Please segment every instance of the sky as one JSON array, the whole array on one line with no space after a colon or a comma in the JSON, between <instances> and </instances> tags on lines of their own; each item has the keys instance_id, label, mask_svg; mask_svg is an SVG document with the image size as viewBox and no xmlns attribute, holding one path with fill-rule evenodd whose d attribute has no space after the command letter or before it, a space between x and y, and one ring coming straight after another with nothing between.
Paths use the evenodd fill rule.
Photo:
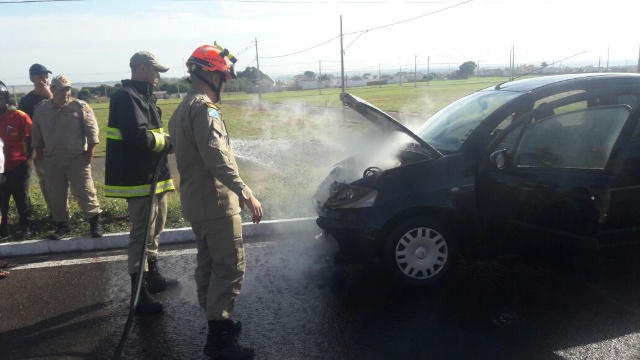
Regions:
<instances>
[{"instance_id":1,"label":"sky","mask_svg":"<svg viewBox=\"0 0 640 360\"><path fill-rule=\"evenodd\" d=\"M29 84L28 69L32 63L42 63L56 75L66 74L73 83L99 82L110 83L130 77L129 59L138 50L152 51L170 70L162 77L171 78L186 76L184 62L198 46L216 41L227 48L238 58L237 72L252 65L277 80L307 71L336 74L340 73L342 27L345 71L347 75L387 73L425 68L455 70L465 61L474 61L482 68L506 68L513 50L515 63L539 65L543 62L559 66L577 63L596 66L633 65L638 63L640 44L640 2L624 0L593 1L573 0L446 0L440 1L314 0L74 0L0 0L0 21L6 34L0 53L0 80L11 86Z\"/></svg>"}]
</instances>

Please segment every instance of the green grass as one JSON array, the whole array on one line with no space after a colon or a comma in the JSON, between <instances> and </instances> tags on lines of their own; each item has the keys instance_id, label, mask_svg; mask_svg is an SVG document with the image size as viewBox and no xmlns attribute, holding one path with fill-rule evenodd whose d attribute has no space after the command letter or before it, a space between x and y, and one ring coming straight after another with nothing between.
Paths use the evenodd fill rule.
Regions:
<instances>
[{"instance_id":1,"label":"green grass","mask_svg":"<svg viewBox=\"0 0 640 360\"><path fill-rule=\"evenodd\" d=\"M368 128L365 123L339 122L321 112L305 111L306 107L342 108L339 98L340 88L317 90L296 91L262 94L259 102L257 94L236 93L223 95L222 112L232 139L284 139L294 141L302 141L324 133L348 138L351 134L355 135ZM240 174L261 202L265 213L264 220L316 215L311 206L311 198L319 181L329 171L304 163L292 163L276 169L265 168L252 164L240 162ZM452 101L477 90L503 82L505 78L492 78L451 81L418 82L416 87L411 83L351 88L345 90L364 99L385 111L418 114L429 116ZM108 101L91 104L97 118L100 131L100 143L96 149L93 176L103 214L103 222L106 233L127 232L130 228L125 199L104 198L104 170L98 164L105 153L107 123L109 107ZM33 207L34 222L32 232L32 239L44 239L53 229L45 220L48 214L34 173L30 194ZM170 194L167 228L190 226L182 217L179 197L177 192ZM86 236L89 232L89 225L82 219L81 212L74 199L70 198L72 236ZM173 112L179 104L179 99L158 100L162 110L165 129ZM16 210L12 202L10 210L10 234L18 231ZM243 221L251 221L246 209L243 213ZM12 237L0 239L0 242L14 241ZM174 179L178 184L178 174L174 172ZM297 111L292 111L289 105L294 106ZM323 156L320 148L317 156ZM288 106L272 106L276 104Z\"/></svg>"}]
</instances>

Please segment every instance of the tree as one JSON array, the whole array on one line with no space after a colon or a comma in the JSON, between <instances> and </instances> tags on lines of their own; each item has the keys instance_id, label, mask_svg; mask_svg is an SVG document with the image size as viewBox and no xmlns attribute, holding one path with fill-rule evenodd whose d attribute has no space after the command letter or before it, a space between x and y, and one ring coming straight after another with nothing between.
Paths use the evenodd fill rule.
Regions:
<instances>
[{"instance_id":1,"label":"tree","mask_svg":"<svg viewBox=\"0 0 640 360\"><path fill-rule=\"evenodd\" d=\"M250 81L255 84L259 81L270 78L261 71L255 67L247 67L242 71L237 73L238 80L239 79L246 79Z\"/></svg>"},{"instance_id":2,"label":"tree","mask_svg":"<svg viewBox=\"0 0 640 360\"><path fill-rule=\"evenodd\" d=\"M477 67L476 63L472 61L467 61L459 66L458 74L458 78L462 78L467 79L471 77L474 73L474 72Z\"/></svg>"},{"instance_id":3,"label":"tree","mask_svg":"<svg viewBox=\"0 0 640 360\"><path fill-rule=\"evenodd\" d=\"M310 78L314 78L316 77L315 72L311 71L306 71L302 74L305 76Z\"/></svg>"},{"instance_id":4,"label":"tree","mask_svg":"<svg viewBox=\"0 0 640 360\"><path fill-rule=\"evenodd\" d=\"M91 97L91 93L85 88L82 88L79 92L78 90L77 98L80 100L86 101Z\"/></svg>"}]
</instances>

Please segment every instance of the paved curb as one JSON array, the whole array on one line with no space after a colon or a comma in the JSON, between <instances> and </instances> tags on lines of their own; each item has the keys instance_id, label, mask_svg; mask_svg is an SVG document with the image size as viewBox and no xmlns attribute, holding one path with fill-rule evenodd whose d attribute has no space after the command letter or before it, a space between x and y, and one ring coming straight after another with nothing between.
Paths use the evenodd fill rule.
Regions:
<instances>
[{"instance_id":1,"label":"paved curb","mask_svg":"<svg viewBox=\"0 0 640 360\"><path fill-rule=\"evenodd\" d=\"M80 237L58 240L32 240L4 243L0 244L0 258L5 257L27 255L37 255L78 251L88 251L118 249L125 249L128 245L129 233L116 233L114 234L105 234L103 238ZM274 235L285 232L292 233L315 229L320 230L315 223L315 218L300 218L280 220L264 221L259 224L243 223L243 237L247 243L254 242L259 242L261 237ZM175 229L165 229L161 236L160 244L173 244L195 242L195 236L190 227Z\"/></svg>"}]
</instances>

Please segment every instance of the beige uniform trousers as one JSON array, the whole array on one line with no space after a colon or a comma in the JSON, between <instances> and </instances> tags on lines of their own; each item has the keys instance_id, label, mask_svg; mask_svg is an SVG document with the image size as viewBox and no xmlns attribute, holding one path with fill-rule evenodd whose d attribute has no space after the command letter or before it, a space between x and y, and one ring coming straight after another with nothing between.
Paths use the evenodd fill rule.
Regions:
<instances>
[{"instance_id":1,"label":"beige uniform trousers","mask_svg":"<svg viewBox=\"0 0 640 360\"><path fill-rule=\"evenodd\" d=\"M128 207L128 211L132 227L130 232L128 250L128 269L130 274L134 274L138 272L139 263L142 253L145 234L147 225L147 216L150 210L149 197L134 198L127 199ZM157 256L160 237L166 223L167 211L167 192L155 195L156 199L154 202L153 212L151 216L151 223L150 232L146 248L148 252L147 257ZM148 271L148 263L144 263L143 272Z\"/></svg>"},{"instance_id":2,"label":"beige uniform trousers","mask_svg":"<svg viewBox=\"0 0 640 360\"><path fill-rule=\"evenodd\" d=\"M34 162L35 173L37 174L42 195L46 204L48 211L51 212L51 202L45 176L44 165L40 162Z\"/></svg>"},{"instance_id":3,"label":"beige uniform trousers","mask_svg":"<svg viewBox=\"0 0 640 360\"><path fill-rule=\"evenodd\" d=\"M245 270L245 263L242 230L241 215L232 216L192 223L192 227L197 239L197 264L195 275L199 305L205 309L208 321L215 320L229 319L233 313L235 300L240 293Z\"/></svg>"},{"instance_id":4,"label":"beige uniform trousers","mask_svg":"<svg viewBox=\"0 0 640 360\"><path fill-rule=\"evenodd\" d=\"M68 193L70 188L86 220L100 214L100 208L91 173L91 165L86 163L84 156L81 155L70 161L65 165L59 166L55 160L45 157L42 163L46 176L46 182L49 194L51 205L52 219L56 222L65 222L70 220L70 214L68 200Z\"/></svg>"}]
</instances>

